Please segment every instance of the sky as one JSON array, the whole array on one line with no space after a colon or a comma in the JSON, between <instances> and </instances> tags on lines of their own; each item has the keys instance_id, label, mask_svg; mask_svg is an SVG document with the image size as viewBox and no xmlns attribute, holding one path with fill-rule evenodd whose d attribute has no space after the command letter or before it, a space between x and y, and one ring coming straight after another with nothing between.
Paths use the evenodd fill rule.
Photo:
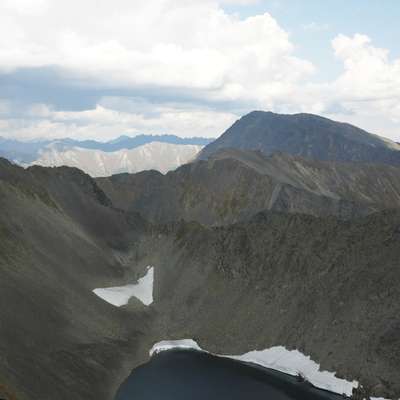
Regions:
<instances>
[{"instance_id":1,"label":"sky","mask_svg":"<svg viewBox=\"0 0 400 400\"><path fill-rule=\"evenodd\" d=\"M110 140L121 135L152 134L175 134L182 137L204 136L217 137L241 116L255 109L286 113L308 112L351 123L373 133L400 141L400 4L397 0L148 0L0 0L0 136L24 140L69 137L80 139Z\"/></svg>"}]
</instances>

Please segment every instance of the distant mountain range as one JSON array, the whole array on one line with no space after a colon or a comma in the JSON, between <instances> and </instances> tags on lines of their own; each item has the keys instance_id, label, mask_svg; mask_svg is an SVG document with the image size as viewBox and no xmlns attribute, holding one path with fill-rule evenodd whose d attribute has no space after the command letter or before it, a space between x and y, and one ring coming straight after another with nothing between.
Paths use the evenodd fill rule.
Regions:
<instances>
[{"instance_id":1,"label":"distant mountain range","mask_svg":"<svg viewBox=\"0 0 400 400\"><path fill-rule=\"evenodd\" d=\"M157 142L178 145L189 145L204 146L212 142L214 139L198 137L188 138L183 138L173 135L140 135L132 137L123 135L116 139L105 142L93 141L95 140L78 141L71 139L65 139L57 141L57 144L66 146L67 147L76 147L94 150L100 150L104 152L113 152L124 149L133 149L153 142Z\"/></svg>"},{"instance_id":2,"label":"distant mountain range","mask_svg":"<svg viewBox=\"0 0 400 400\"><path fill-rule=\"evenodd\" d=\"M21 141L10 139L0 137L0 155L14 162L27 164L31 163L37 159L40 152L50 146L59 150L63 150L75 147L83 149L98 150L105 152L112 152L124 149L133 149L152 142L166 143L180 145L191 145L204 146L212 142L213 139L197 137L189 138L183 138L173 135L140 135L132 137L123 135L115 139L106 142L102 142L93 140L87 140L81 141L68 138L51 140Z\"/></svg>"},{"instance_id":3,"label":"distant mountain range","mask_svg":"<svg viewBox=\"0 0 400 400\"><path fill-rule=\"evenodd\" d=\"M107 152L100 150L88 149L77 147L67 147L60 150L58 146L48 145L45 150L40 152L39 158L30 164L53 167L58 166L67 166L79 168L93 177L109 176L115 174L127 172L128 173L134 173L145 170L156 170L162 173L165 173L195 159L203 146L184 144L173 144L162 142L151 142L131 149L123 149Z\"/></svg>"},{"instance_id":4,"label":"distant mountain range","mask_svg":"<svg viewBox=\"0 0 400 400\"><path fill-rule=\"evenodd\" d=\"M93 176L104 176L124 172L134 173L146 169L154 169L165 172L193 159L205 144L211 143L211 139L203 138L182 138L172 135L141 135L130 137L125 135L107 142L101 142L92 140L80 141L72 139L45 140L24 142L10 139L0 138L0 156L23 166L35 165L50 166L59 166L64 165L79 168Z\"/></svg>"},{"instance_id":5,"label":"distant mountain range","mask_svg":"<svg viewBox=\"0 0 400 400\"><path fill-rule=\"evenodd\" d=\"M349 124L337 122L323 117L311 114L302 114L286 115L260 111L253 111L236 122L219 138L205 147L199 156L200 159L205 159L220 149L233 148L247 150L260 150L264 155L269 155L277 151L308 158L326 161L374 162L400 165L400 145L390 140L367 132Z\"/></svg>"}]
</instances>

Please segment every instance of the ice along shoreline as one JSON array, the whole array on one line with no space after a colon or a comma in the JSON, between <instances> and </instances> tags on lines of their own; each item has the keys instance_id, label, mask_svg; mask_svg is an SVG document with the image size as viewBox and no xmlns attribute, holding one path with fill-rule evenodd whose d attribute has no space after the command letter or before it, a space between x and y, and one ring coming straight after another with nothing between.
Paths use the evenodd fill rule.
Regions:
<instances>
[{"instance_id":1,"label":"ice along shoreline","mask_svg":"<svg viewBox=\"0 0 400 400\"><path fill-rule=\"evenodd\" d=\"M241 355L225 355L212 353L203 349L192 339L180 339L182 340L161 341L153 345L149 352L150 356L157 354L164 351L180 349L183 350L194 350L210 354L214 356L226 358L252 364L285 373L294 376L300 375L315 387L321 389L334 393L350 397L354 389L358 388L359 383L356 381L349 381L336 377L334 372L320 371L320 365L307 356L296 350L288 350L282 346L278 346L263 350L257 351L251 351Z\"/></svg>"}]
</instances>

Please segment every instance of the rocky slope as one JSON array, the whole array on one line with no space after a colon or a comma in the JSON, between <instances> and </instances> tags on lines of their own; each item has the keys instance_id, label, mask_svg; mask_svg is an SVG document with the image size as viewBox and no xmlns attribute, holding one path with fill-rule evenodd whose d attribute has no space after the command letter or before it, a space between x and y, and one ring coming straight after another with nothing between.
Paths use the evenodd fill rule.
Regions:
<instances>
[{"instance_id":1,"label":"rocky slope","mask_svg":"<svg viewBox=\"0 0 400 400\"><path fill-rule=\"evenodd\" d=\"M266 157L262 153L229 149L217 152L208 161L198 161L181 167L163 176L155 171L148 171L133 175L123 174L97 180L98 184L112 201L115 206L125 210L138 211L151 221L164 222L180 219L193 220L210 225L231 223L248 218L261 210L268 210L303 213L319 216L335 215L344 219L364 215L377 210L400 207L400 168L392 166L384 165L326 162L309 160L280 153Z\"/></svg>"},{"instance_id":2,"label":"rocky slope","mask_svg":"<svg viewBox=\"0 0 400 400\"><path fill-rule=\"evenodd\" d=\"M378 136L371 134L351 125L337 122L316 115L308 114L282 115L269 112L254 111L239 120L221 136L215 141L205 147L199 156L200 159L206 159L212 154L221 149L231 148L253 150L259 150L267 155L278 151L309 158L321 160L367 162L386 163L400 165L400 146L396 143Z\"/></svg>"},{"instance_id":3,"label":"rocky slope","mask_svg":"<svg viewBox=\"0 0 400 400\"><path fill-rule=\"evenodd\" d=\"M350 222L343 222L334 218L324 219L309 216L269 213L257 215L251 222L216 228L205 228L198 224L179 224L159 236L155 251L147 256L146 261L155 266L155 301L153 308L157 314L153 329L156 335L163 331L164 338L195 338L203 348L221 354L240 354L252 349L262 349L277 345L299 349L319 362L324 370L336 371L339 376L358 380L376 394L396 399L400 389L400 359L399 320L400 278L398 264L400 237L400 212L385 212Z\"/></svg>"},{"instance_id":4,"label":"rocky slope","mask_svg":"<svg viewBox=\"0 0 400 400\"><path fill-rule=\"evenodd\" d=\"M400 344L399 340L400 290L400 215L398 211L387 211L348 221L330 217L319 218L307 215L270 212L258 214L241 223L219 227L206 227L194 222L173 222L162 225L150 225L137 214L117 209L93 179L76 169L35 167L25 170L0 159L0 346L0 383L16 394L18 399L82 399L111 400L116 389L133 367L146 360L152 343L163 339L194 338L205 348L217 353L236 354L277 345L300 349L322 364L322 368L337 372L348 379L358 379L376 395L397 398L400 394ZM94 295L92 288L128 284L142 275L147 264L155 267L154 303L147 308L133 298L126 307L115 308Z\"/></svg>"},{"instance_id":5,"label":"rocky slope","mask_svg":"<svg viewBox=\"0 0 400 400\"><path fill-rule=\"evenodd\" d=\"M123 367L129 355L135 354L138 338L146 328L146 319L138 315L127 316L126 311L115 309L92 294L92 288L105 282L123 282L125 273L125 262L121 255L132 241L136 241L138 229L142 230L144 223L139 216L123 214L112 209L109 202L90 177L77 170L68 168L46 169L37 167L27 170L13 166L4 160L0 160L0 291L0 383L19 400L30 399L111 399L116 388L127 372Z\"/></svg>"}]
</instances>

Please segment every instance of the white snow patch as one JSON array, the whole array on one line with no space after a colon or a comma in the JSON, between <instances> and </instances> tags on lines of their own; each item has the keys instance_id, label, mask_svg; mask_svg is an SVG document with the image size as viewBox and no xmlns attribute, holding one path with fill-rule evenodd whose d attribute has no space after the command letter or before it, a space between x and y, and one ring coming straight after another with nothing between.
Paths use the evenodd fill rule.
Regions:
<instances>
[{"instance_id":1,"label":"white snow patch","mask_svg":"<svg viewBox=\"0 0 400 400\"><path fill-rule=\"evenodd\" d=\"M291 351L282 346L273 347L269 349L258 351L253 351L240 355L226 355L214 354L200 348L200 347L193 339L182 339L184 340L166 341L162 341L155 344L149 352L151 356L160 352L173 349L191 349L211 354L216 356L228 358L258 365L267 368L283 372L284 373L296 376L300 374L308 381L316 387L340 394L351 395L353 389L358 387L358 381L349 382L343 379L337 378L334 372L320 371L320 366L309 357L296 350Z\"/></svg>"},{"instance_id":2,"label":"white snow patch","mask_svg":"<svg viewBox=\"0 0 400 400\"><path fill-rule=\"evenodd\" d=\"M94 289L93 291L96 295L114 306L119 307L128 304L130 298L135 297L140 300L143 304L147 306L153 303L153 294L154 272L154 267L148 267L146 275L139 279L137 283L118 287L100 288Z\"/></svg>"},{"instance_id":3,"label":"white snow patch","mask_svg":"<svg viewBox=\"0 0 400 400\"><path fill-rule=\"evenodd\" d=\"M190 349L205 352L200 347L194 340L190 339L184 339L180 340L166 341L161 341L155 344L149 352L150 356L154 356L153 355L161 352L179 348L180 349L184 349L188 350Z\"/></svg>"}]
</instances>

